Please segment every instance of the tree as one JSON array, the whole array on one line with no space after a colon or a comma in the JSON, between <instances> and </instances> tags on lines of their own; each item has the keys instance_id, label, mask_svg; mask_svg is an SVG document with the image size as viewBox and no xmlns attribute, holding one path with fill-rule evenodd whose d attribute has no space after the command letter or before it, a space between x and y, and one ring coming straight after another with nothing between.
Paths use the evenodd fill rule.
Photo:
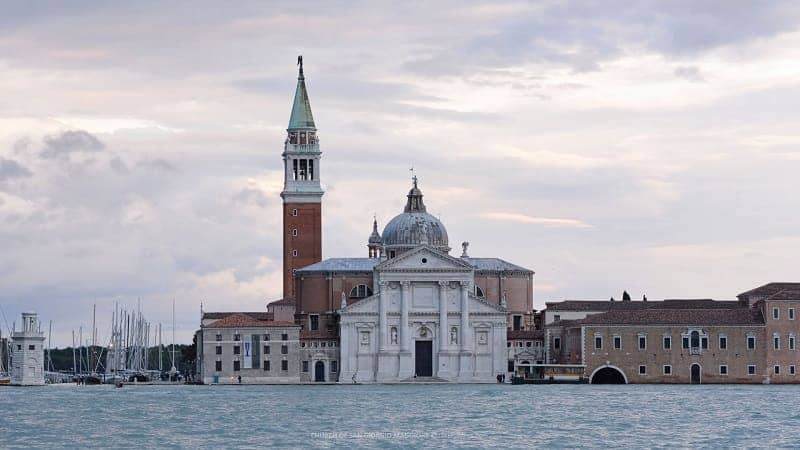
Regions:
<instances>
[{"instance_id":1,"label":"tree","mask_svg":"<svg viewBox=\"0 0 800 450\"><path fill-rule=\"evenodd\" d=\"M622 300L625 301L631 301L631 297L630 296L627 292L628 291L624 291L622 296Z\"/></svg>"}]
</instances>

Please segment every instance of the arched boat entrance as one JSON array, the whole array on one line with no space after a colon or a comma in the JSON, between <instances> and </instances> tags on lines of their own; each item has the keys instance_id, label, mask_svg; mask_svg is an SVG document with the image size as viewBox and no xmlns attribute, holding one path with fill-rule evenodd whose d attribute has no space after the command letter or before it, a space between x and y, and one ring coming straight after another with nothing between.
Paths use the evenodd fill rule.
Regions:
<instances>
[{"instance_id":1,"label":"arched boat entrance","mask_svg":"<svg viewBox=\"0 0 800 450\"><path fill-rule=\"evenodd\" d=\"M615 367L611 366L605 366L595 370L590 378L590 384L626 384L627 382L626 378L622 371Z\"/></svg>"}]
</instances>

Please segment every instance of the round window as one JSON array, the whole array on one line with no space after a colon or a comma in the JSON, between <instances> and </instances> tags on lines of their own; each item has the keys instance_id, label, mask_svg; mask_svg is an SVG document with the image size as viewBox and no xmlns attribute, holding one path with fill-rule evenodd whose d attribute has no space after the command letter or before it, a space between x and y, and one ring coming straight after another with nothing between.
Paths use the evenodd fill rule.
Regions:
<instances>
[{"instance_id":1,"label":"round window","mask_svg":"<svg viewBox=\"0 0 800 450\"><path fill-rule=\"evenodd\" d=\"M421 262L424 264L425 263L427 263L427 258L422 258Z\"/></svg>"}]
</instances>

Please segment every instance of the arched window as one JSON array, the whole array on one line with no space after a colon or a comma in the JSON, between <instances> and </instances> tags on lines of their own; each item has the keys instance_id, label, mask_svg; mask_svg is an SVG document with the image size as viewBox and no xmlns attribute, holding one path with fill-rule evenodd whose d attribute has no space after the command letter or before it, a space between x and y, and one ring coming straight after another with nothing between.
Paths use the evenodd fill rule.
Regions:
<instances>
[{"instance_id":1,"label":"arched window","mask_svg":"<svg viewBox=\"0 0 800 450\"><path fill-rule=\"evenodd\" d=\"M295 227L295 229L292 229L292 236L298 236L298 231Z\"/></svg>"},{"instance_id":2,"label":"arched window","mask_svg":"<svg viewBox=\"0 0 800 450\"><path fill-rule=\"evenodd\" d=\"M481 288L476 284L475 287L475 295L478 297L484 297L484 294Z\"/></svg>"},{"instance_id":3,"label":"arched window","mask_svg":"<svg viewBox=\"0 0 800 450\"><path fill-rule=\"evenodd\" d=\"M691 347L693 348L697 348L700 346L699 337L699 332L697 331L692 331L690 336L691 340Z\"/></svg>"},{"instance_id":4,"label":"arched window","mask_svg":"<svg viewBox=\"0 0 800 450\"><path fill-rule=\"evenodd\" d=\"M355 286L351 289L349 297L352 298L363 298L368 297L373 295L372 289L368 286L364 284L359 285Z\"/></svg>"}]
</instances>

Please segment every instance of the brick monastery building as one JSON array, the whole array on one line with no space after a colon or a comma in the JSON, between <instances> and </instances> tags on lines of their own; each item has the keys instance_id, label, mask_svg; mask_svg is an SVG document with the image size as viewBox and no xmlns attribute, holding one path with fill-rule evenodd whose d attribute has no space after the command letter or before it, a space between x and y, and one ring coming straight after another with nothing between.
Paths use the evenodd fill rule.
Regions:
<instances>
[{"instance_id":1,"label":"brick monastery building","mask_svg":"<svg viewBox=\"0 0 800 450\"><path fill-rule=\"evenodd\" d=\"M771 283L739 295L738 301L688 300L633 301L625 294L623 301L579 301L548 302L544 311L533 310L533 271L497 258L477 258L468 256L468 243L463 243L460 257L451 256L446 228L440 220L427 213L416 176L406 197L406 207L379 232L376 218L367 241L366 258L322 258L322 216L321 151L300 57L298 82L284 146L283 233L283 299L269 303L264 312L204 312L198 336L198 378L206 383L405 382L424 380L460 382L494 382L499 374L537 382L584 381L599 383L797 383L797 336L800 332L800 283Z\"/></svg>"}]
</instances>

